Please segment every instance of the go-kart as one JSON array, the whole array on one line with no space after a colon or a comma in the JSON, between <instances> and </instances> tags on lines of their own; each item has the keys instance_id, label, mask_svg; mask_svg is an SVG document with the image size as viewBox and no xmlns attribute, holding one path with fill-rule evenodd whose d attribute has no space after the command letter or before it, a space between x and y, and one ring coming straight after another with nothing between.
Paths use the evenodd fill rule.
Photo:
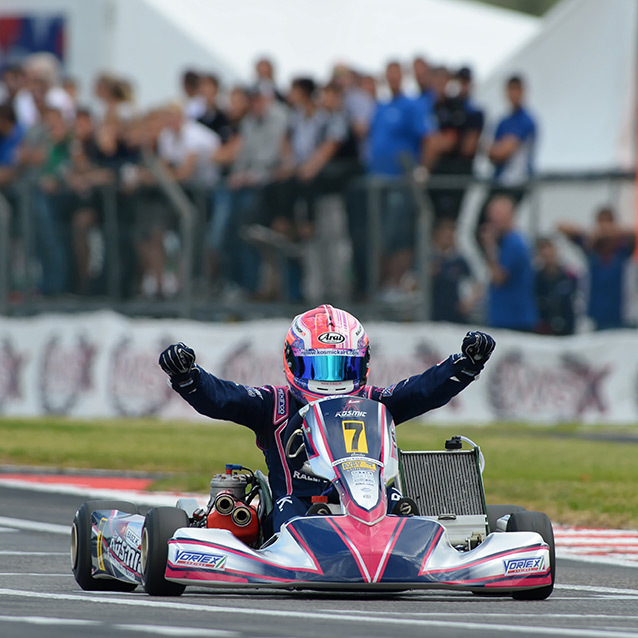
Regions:
<instances>
[{"instance_id":1,"label":"go-kart","mask_svg":"<svg viewBox=\"0 0 638 638\"><path fill-rule=\"evenodd\" d=\"M140 584L150 595L177 596L189 585L217 587L250 586L296 589L358 589L405 590L423 588L462 590L478 594L511 596L516 599L541 600L551 595L555 577L555 554L552 527L547 515L511 505L485 506L482 476L484 461L480 449L467 438L456 436L446 442L445 450L437 452L402 452L397 448L394 423L385 405L365 398L333 397L311 403L300 410L301 426L288 435L286 455L306 473L330 482L336 498L318 497L306 515L291 519L267 539L261 527L273 505L266 477L237 466L227 466L227 473L212 478L209 504L202 509L194 499L180 499L175 507L155 507L142 517L134 504L117 501L88 501L80 507L73 521L71 551L74 577L82 589L130 591ZM392 484L404 495L398 503L389 502L387 486Z\"/></svg>"}]
</instances>

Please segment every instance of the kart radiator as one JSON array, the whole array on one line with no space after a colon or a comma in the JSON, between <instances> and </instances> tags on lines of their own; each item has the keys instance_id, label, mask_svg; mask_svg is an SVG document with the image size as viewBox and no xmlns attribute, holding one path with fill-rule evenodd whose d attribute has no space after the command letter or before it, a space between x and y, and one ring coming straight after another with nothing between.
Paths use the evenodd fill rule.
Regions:
<instances>
[{"instance_id":1,"label":"kart radiator","mask_svg":"<svg viewBox=\"0 0 638 638\"><path fill-rule=\"evenodd\" d=\"M443 514L468 515L484 515L485 511L483 485L475 450L461 451L429 452L408 451L401 453L401 484L403 495L411 498L417 503L421 516L439 516Z\"/></svg>"}]
</instances>

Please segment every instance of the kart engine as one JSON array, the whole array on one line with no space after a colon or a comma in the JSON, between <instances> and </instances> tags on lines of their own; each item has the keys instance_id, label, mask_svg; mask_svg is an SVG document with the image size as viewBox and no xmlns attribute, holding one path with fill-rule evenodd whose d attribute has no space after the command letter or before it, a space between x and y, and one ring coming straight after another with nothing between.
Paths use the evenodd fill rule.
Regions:
<instances>
[{"instance_id":1,"label":"kart engine","mask_svg":"<svg viewBox=\"0 0 638 638\"><path fill-rule=\"evenodd\" d=\"M206 528L228 529L238 538L248 545L256 543L259 538L259 519L257 509L250 503L257 492L253 489L246 495L248 487L253 488L255 480L249 469L250 474L237 473L238 470L246 469L241 466L227 465L225 474L217 474L211 480L210 498L207 507Z\"/></svg>"}]
</instances>

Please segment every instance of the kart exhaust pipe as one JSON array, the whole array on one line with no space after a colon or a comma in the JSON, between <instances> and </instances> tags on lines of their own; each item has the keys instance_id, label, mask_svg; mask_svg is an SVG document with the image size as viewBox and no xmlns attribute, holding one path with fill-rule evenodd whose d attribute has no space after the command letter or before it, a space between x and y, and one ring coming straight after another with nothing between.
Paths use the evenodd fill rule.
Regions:
<instances>
[{"instance_id":1,"label":"kart exhaust pipe","mask_svg":"<svg viewBox=\"0 0 638 638\"><path fill-rule=\"evenodd\" d=\"M220 494L215 498L214 505L215 509L219 514L224 515L229 515L234 510L235 506L235 501L231 495L227 494Z\"/></svg>"},{"instance_id":2,"label":"kart exhaust pipe","mask_svg":"<svg viewBox=\"0 0 638 638\"><path fill-rule=\"evenodd\" d=\"M231 517L233 522L239 527L244 527L250 524L252 520L253 515L250 509L245 506L241 505L234 509Z\"/></svg>"}]
</instances>

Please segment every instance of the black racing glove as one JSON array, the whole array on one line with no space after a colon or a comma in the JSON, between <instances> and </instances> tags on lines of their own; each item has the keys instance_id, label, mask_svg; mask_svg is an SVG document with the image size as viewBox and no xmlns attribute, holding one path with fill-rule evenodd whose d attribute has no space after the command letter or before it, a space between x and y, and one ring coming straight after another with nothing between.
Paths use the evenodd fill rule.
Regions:
<instances>
[{"instance_id":1,"label":"black racing glove","mask_svg":"<svg viewBox=\"0 0 638 638\"><path fill-rule=\"evenodd\" d=\"M461 348L462 356L458 359L463 362L464 371L471 373L478 374L482 369L494 350L496 344L494 339L488 334L478 331L469 331L464 337Z\"/></svg>"},{"instance_id":2,"label":"black racing glove","mask_svg":"<svg viewBox=\"0 0 638 638\"><path fill-rule=\"evenodd\" d=\"M167 347L160 355L159 360L159 364L163 371L169 376L172 383L182 387L192 383L192 372L196 357L194 350L182 342L180 342Z\"/></svg>"}]
</instances>

